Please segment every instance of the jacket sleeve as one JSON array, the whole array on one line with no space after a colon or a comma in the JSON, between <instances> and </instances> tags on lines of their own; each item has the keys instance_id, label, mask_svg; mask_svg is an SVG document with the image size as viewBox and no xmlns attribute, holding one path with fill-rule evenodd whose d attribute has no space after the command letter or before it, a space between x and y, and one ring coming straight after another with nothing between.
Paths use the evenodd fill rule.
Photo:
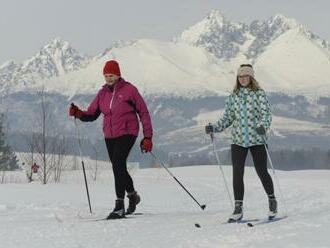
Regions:
<instances>
[{"instance_id":1,"label":"jacket sleeve","mask_svg":"<svg viewBox=\"0 0 330 248\"><path fill-rule=\"evenodd\" d=\"M231 126L234 120L235 116L233 111L232 110L232 98L230 95L229 98L226 100L225 111L222 117L213 125L214 127L215 132L220 132L224 131L227 127Z\"/></svg>"},{"instance_id":2,"label":"jacket sleeve","mask_svg":"<svg viewBox=\"0 0 330 248\"><path fill-rule=\"evenodd\" d=\"M99 99L100 91L90 104L87 110L88 111L84 111L82 116L80 119L81 121L86 122L90 122L94 121L100 116L101 112L99 106Z\"/></svg>"},{"instance_id":3,"label":"jacket sleeve","mask_svg":"<svg viewBox=\"0 0 330 248\"><path fill-rule=\"evenodd\" d=\"M272 120L272 117L270 105L267 97L265 91L261 90L259 95L258 98L259 103L261 111L261 117L257 125L258 127L262 125L266 130L270 128Z\"/></svg>"},{"instance_id":4,"label":"jacket sleeve","mask_svg":"<svg viewBox=\"0 0 330 248\"><path fill-rule=\"evenodd\" d=\"M153 134L153 130L150 115L147 106L145 102L140 94L137 89L138 88L133 87L132 100L135 107L135 111L136 111L138 115L143 127L143 131L144 137L148 138L152 138Z\"/></svg>"}]
</instances>

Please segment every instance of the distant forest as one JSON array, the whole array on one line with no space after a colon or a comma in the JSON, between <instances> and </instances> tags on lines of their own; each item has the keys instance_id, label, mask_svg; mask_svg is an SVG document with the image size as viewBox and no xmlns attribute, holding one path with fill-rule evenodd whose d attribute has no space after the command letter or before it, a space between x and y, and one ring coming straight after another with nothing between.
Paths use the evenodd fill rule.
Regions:
<instances>
[{"instance_id":1,"label":"distant forest","mask_svg":"<svg viewBox=\"0 0 330 248\"><path fill-rule=\"evenodd\" d=\"M293 170L316 169L330 169L330 149L326 151L322 150L318 148L307 150L308 149L291 150L271 150L270 155L273 165L275 169L284 170ZM216 164L215 156L211 155L206 156L202 154L194 155L187 153L183 153L177 154L170 156L168 163L172 166L198 165L203 164ZM231 159L230 151L223 152L219 152L219 156L221 163L225 165L232 164ZM252 156L249 154L246 161L246 166L253 166Z\"/></svg>"}]
</instances>

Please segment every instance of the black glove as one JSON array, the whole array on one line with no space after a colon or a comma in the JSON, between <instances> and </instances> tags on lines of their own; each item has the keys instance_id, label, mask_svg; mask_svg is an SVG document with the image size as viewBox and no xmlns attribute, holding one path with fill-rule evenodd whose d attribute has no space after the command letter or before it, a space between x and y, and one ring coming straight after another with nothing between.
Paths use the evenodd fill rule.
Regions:
<instances>
[{"instance_id":1,"label":"black glove","mask_svg":"<svg viewBox=\"0 0 330 248\"><path fill-rule=\"evenodd\" d=\"M261 135L265 135L266 133L266 131L263 125L262 125L256 128L256 130L257 134Z\"/></svg>"},{"instance_id":2,"label":"black glove","mask_svg":"<svg viewBox=\"0 0 330 248\"><path fill-rule=\"evenodd\" d=\"M205 130L206 134L214 133L214 129L213 125L209 124L205 126Z\"/></svg>"}]
</instances>

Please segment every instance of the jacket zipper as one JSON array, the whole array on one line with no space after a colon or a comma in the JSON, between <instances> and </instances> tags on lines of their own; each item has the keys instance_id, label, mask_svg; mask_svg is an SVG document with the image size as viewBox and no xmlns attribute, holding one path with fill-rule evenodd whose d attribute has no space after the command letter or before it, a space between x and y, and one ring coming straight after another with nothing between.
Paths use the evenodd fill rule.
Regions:
<instances>
[{"instance_id":1,"label":"jacket zipper","mask_svg":"<svg viewBox=\"0 0 330 248\"><path fill-rule=\"evenodd\" d=\"M110 127L111 137L113 136L112 131L112 109L113 101L115 97L116 90L116 86L115 84L114 89L111 101L110 102L110 107L109 105L110 113Z\"/></svg>"},{"instance_id":2,"label":"jacket zipper","mask_svg":"<svg viewBox=\"0 0 330 248\"><path fill-rule=\"evenodd\" d=\"M109 109L110 107L110 113L112 108L114 98L115 96L116 91L116 87L114 85L114 89L112 99L111 98Z\"/></svg>"}]
</instances>

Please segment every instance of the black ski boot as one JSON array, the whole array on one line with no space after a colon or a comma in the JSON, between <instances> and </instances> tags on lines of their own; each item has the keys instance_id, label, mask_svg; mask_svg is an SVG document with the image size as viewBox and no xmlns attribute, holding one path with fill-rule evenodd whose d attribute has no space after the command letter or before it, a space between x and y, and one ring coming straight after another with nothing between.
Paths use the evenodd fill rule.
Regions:
<instances>
[{"instance_id":1,"label":"black ski boot","mask_svg":"<svg viewBox=\"0 0 330 248\"><path fill-rule=\"evenodd\" d=\"M228 223L231 223L239 221L243 218L243 201L236 200L235 203L235 208L232 214L228 220Z\"/></svg>"},{"instance_id":2,"label":"black ski boot","mask_svg":"<svg viewBox=\"0 0 330 248\"><path fill-rule=\"evenodd\" d=\"M125 213L124 200L122 199L117 199L115 203L115 207L112 212L108 215L107 219L116 219L125 218Z\"/></svg>"},{"instance_id":3,"label":"black ski boot","mask_svg":"<svg viewBox=\"0 0 330 248\"><path fill-rule=\"evenodd\" d=\"M134 191L129 193L128 192L127 196L129 200L129 205L126 211L127 216L128 215L134 213L136 209L136 205L139 204L139 203L141 199L139 195L138 195L136 191Z\"/></svg>"},{"instance_id":4,"label":"black ski boot","mask_svg":"<svg viewBox=\"0 0 330 248\"><path fill-rule=\"evenodd\" d=\"M268 219L271 220L275 218L277 214L277 201L275 197L276 196L271 196L268 198L269 204L269 210Z\"/></svg>"}]
</instances>

